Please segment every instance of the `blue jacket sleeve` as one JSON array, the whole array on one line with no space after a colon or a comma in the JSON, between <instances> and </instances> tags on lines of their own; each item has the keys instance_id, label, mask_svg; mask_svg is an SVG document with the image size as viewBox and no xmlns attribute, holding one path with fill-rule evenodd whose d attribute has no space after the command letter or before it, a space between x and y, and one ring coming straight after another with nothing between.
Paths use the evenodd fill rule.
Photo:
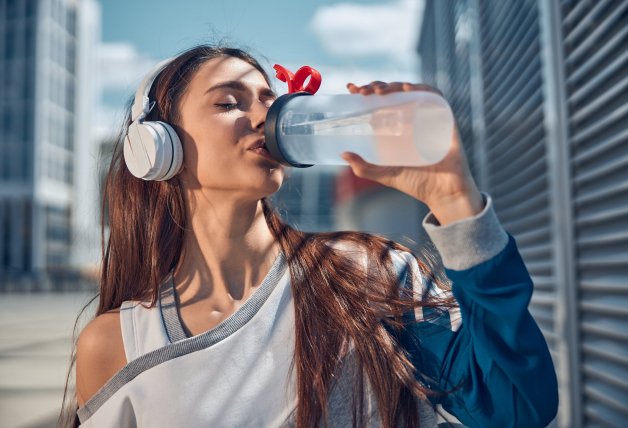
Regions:
<instances>
[{"instance_id":1,"label":"blue jacket sleeve","mask_svg":"<svg viewBox=\"0 0 628 428\"><path fill-rule=\"evenodd\" d=\"M459 311L425 308L420 319L411 313L412 319L398 337L408 352L417 370L417 377L438 394L429 398L435 403L439 403L468 427L543 427L550 423L557 413L558 395L556 375L546 342L540 330L527 309L533 289L532 280L518 251L514 237L504 232L505 247L487 260L463 269L445 268L445 273L451 281L453 294L459 306ZM422 284L424 290L431 284ZM443 260L455 265L444 256ZM455 319L457 312L462 319Z\"/></svg>"}]
</instances>

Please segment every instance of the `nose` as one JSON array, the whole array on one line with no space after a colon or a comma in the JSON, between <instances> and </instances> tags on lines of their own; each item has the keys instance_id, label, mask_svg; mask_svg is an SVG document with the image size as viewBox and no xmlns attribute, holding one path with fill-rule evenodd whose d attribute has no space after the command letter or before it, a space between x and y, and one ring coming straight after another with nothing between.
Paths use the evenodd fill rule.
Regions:
<instances>
[{"instance_id":1,"label":"nose","mask_svg":"<svg viewBox=\"0 0 628 428\"><path fill-rule=\"evenodd\" d=\"M269 102L257 101L252 104L251 110L251 115L252 125L254 129L263 129L264 127L268 111L270 107L268 103Z\"/></svg>"}]
</instances>

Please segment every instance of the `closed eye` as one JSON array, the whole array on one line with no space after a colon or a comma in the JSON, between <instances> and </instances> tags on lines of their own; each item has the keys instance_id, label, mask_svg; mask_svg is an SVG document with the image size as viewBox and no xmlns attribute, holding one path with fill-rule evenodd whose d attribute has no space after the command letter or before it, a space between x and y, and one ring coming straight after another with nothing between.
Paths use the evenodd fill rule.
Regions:
<instances>
[{"instance_id":1,"label":"closed eye","mask_svg":"<svg viewBox=\"0 0 628 428\"><path fill-rule=\"evenodd\" d=\"M231 110L237 107L239 105L236 103L227 103L223 104L215 104L216 106L226 110Z\"/></svg>"}]
</instances>

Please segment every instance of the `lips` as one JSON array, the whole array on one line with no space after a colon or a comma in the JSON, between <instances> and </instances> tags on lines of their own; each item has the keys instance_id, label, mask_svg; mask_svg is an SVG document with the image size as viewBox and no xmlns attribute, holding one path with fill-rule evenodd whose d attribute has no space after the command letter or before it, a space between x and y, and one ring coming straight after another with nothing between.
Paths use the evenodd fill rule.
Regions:
<instances>
[{"instance_id":1,"label":"lips","mask_svg":"<svg viewBox=\"0 0 628 428\"><path fill-rule=\"evenodd\" d=\"M265 140L263 138L259 140L258 140L247 149L248 150L276 163L277 163L277 160L272 157L265 144Z\"/></svg>"},{"instance_id":2,"label":"lips","mask_svg":"<svg viewBox=\"0 0 628 428\"><path fill-rule=\"evenodd\" d=\"M262 148L265 150L267 150L264 139L259 139L261 140L258 140L252 145L248 148L248 150L252 150L260 148Z\"/></svg>"}]
</instances>

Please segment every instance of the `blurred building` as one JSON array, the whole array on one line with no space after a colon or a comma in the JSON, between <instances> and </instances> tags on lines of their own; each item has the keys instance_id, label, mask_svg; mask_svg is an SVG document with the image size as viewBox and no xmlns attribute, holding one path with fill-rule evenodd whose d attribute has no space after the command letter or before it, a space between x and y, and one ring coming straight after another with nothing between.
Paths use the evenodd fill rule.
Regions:
<instances>
[{"instance_id":1,"label":"blurred building","mask_svg":"<svg viewBox=\"0 0 628 428\"><path fill-rule=\"evenodd\" d=\"M270 199L285 221L301 230L313 232L329 231L334 229L334 202L336 189L334 185L335 177L340 168L336 166L326 166L318 165L313 167L303 169L299 168L286 168L285 178L281 188Z\"/></svg>"},{"instance_id":2,"label":"blurred building","mask_svg":"<svg viewBox=\"0 0 628 428\"><path fill-rule=\"evenodd\" d=\"M90 112L96 103L90 82L93 78L95 51L100 32L100 9L96 0L0 0L0 160L0 274L5 278L23 275L44 276L51 269L77 264L72 257L78 253L72 248L73 238L86 226L79 216L86 212L91 187L90 180L96 160L90 161Z\"/></svg>"},{"instance_id":3,"label":"blurred building","mask_svg":"<svg viewBox=\"0 0 628 428\"><path fill-rule=\"evenodd\" d=\"M424 242L424 232L421 225L421 221L428 209L416 200L398 191L355 176L349 167L318 165L307 169L288 168L284 182L280 190L273 195L271 200L278 209L284 220L301 230L313 232L322 232L338 230L356 230L382 235L415 249L419 248Z\"/></svg>"},{"instance_id":4,"label":"blurred building","mask_svg":"<svg viewBox=\"0 0 628 428\"><path fill-rule=\"evenodd\" d=\"M562 427L628 427L628 1L544 0L427 0L418 50L421 56L424 81L441 89L453 106L474 175L482 188L494 197L497 215L516 240L536 286L530 309L541 327L551 349L560 382L560 410L555 424Z\"/></svg>"},{"instance_id":5,"label":"blurred building","mask_svg":"<svg viewBox=\"0 0 628 428\"><path fill-rule=\"evenodd\" d=\"M347 167L336 176L335 183L336 192L335 197L335 228L339 230L358 230L381 235L416 250L424 246L427 237L421 223L423 218L429 211L426 206L417 200L399 191L379 184L373 181L363 179L354 175L351 169Z\"/></svg>"}]
</instances>

